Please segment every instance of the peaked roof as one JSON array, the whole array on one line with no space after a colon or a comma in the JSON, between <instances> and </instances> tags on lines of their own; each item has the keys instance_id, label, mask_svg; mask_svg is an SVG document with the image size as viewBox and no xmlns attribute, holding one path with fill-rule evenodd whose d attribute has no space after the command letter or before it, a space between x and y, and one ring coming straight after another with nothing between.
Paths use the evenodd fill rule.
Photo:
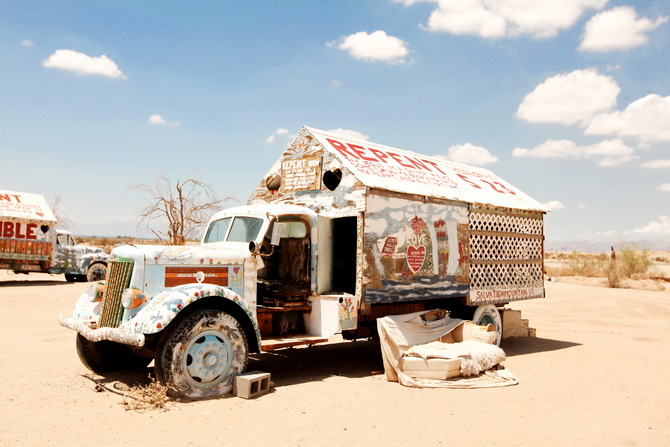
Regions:
<instances>
[{"instance_id":1,"label":"peaked roof","mask_svg":"<svg viewBox=\"0 0 670 447\"><path fill-rule=\"evenodd\" d=\"M330 153L338 159L366 186L386 190L464 202L490 205L517 209L547 212L549 209L486 169L456 163L362 140L358 140L304 126L303 130L311 135Z\"/></svg>"},{"instance_id":2,"label":"peaked roof","mask_svg":"<svg viewBox=\"0 0 670 447\"><path fill-rule=\"evenodd\" d=\"M0 219L6 218L20 220L27 220L47 224L55 224L57 220L53 214L45 199L42 195L28 193L0 190Z\"/></svg>"}]
</instances>

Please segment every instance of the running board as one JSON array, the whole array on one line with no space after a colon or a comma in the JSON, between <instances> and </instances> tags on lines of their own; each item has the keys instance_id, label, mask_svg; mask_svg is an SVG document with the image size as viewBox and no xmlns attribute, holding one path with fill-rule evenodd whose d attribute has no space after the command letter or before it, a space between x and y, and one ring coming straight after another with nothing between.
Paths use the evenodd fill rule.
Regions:
<instances>
[{"instance_id":1,"label":"running board","mask_svg":"<svg viewBox=\"0 0 670 447\"><path fill-rule=\"evenodd\" d=\"M293 335L282 338L268 338L261 341L261 351L271 351L277 349L288 347L306 345L310 346L315 344L327 342L328 338L313 336L302 335Z\"/></svg>"}]
</instances>

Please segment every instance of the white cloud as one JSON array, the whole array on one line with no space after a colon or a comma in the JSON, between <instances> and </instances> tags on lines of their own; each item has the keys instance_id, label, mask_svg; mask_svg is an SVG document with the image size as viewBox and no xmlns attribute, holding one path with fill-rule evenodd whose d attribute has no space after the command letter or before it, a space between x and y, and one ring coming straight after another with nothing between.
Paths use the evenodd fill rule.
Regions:
<instances>
[{"instance_id":1,"label":"white cloud","mask_svg":"<svg viewBox=\"0 0 670 447\"><path fill-rule=\"evenodd\" d=\"M149 124L156 125L163 125L167 124L166 120L160 115L158 114L152 114L148 119Z\"/></svg>"},{"instance_id":2,"label":"white cloud","mask_svg":"<svg viewBox=\"0 0 670 447\"><path fill-rule=\"evenodd\" d=\"M456 145L449 148L447 156L439 156L436 158L441 158L450 161L477 166L481 166L499 161L498 157L491 154L486 148L473 145L469 143L461 145Z\"/></svg>"},{"instance_id":3,"label":"white cloud","mask_svg":"<svg viewBox=\"0 0 670 447\"><path fill-rule=\"evenodd\" d=\"M353 130L338 128L327 131L333 134L338 135L344 138L367 141L369 138L369 136L360 132Z\"/></svg>"},{"instance_id":4,"label":"white cloud","mask_svg":"<svg viewBox=\"0 0 670 447\"><path fill-rule=\"evenodd\" d=\"M655 160L646 162L641 164L642 167L650 169L665 169L670 168L670 160L666 159L667 160Z\"/></svg>"},{"instance_id":5,"label":"white cloud","mask_svg":"<svg viewBox=\"0 0 670 447\"><path fill-rule=\"evenodd\" d=\"M516 113L517 117L533 123L556 123L568 125L579 123L587 123L598 113L607 111L616 106L616 99L620 91L618 84L609 76L601 75L596 69L583 69L564 74L556 75L545 80L523 99Z\"/></svg>"},{"instance_id":6,"label":"white cloud","mask_svg":"<svg viewBox=\"0 0 670 447\"><path fill-rule=\"evenodd\" d=\"M466 35L475 35L491 39L521 35L529 35L535 38L546 38L555 36L558 32L571 27L589 9L602 9L608 0L462 0L458 1L448 0L392 0L409 6L419 2L435 3L437 7L430 15L426 28L430 31Z\"/></svg>"},{"instance_id":7,"label":"white cloud","mask_svg":"<svg viewBox=\"0 0 670 447\"><path fill-rule=\"evenodd\" d=\"M623 50L628 50L648 43L648 38L645 34L668 21L668 17L662 16L653 21L647 18L637 19L637 14L635 8L628 6L621 6L600 13L591 18L585 26L584 34L579 49L583 51L600 52Z\"/></svg>"},{"instance_id":8,"label":"white cloud","mask_svg":"<svg viewBox=\"0 0 670 447\"><path fill-rule=\"evenodd\" d=\"M562 202L555 200L554 201L550 201L542 204L548 208L552 211L556 211L561 210L566 208L566 207Z\"/></svg>"},{"instance_id":9,"label":"white cloud","mask_svg":"<svg viewBox=\"0 0 670 447\"><path fill-rule=\"evenodd\" d=\"M593 145L579 146L575 142L568 140L548 140L532 149L524 148L515 148L513 151L513 156L518 157L526 157L546 159L578 159L595 157L599 158L598 165L603 166L614 166L629 162L637 158L634 154L634 149L628 146L620 139L606 140Z\"/></svg>"},{"instance_id":10,"label":"white cloud","mask_svg":"<svg viewBox=\"0 0 670 447\"><path fill-rule=\"evenodd\" d=\"M639 138L642 142L653 141L670 141L670 96L662 97L656 94L650 94L633 102L623 111L597 114L585 130L585 134L632 136Z\"/></svg>"},{"instance_id":11,"label":"white cloud","mask_svg":"<svg viewBox=\"0 0 670 447\"><path fill-rule=\"evenodd\" d=\"M278 135L279 136L284 136L289 134L289 133L288 129L284 128L277 128L264 142L268 144L272 144L276 143Z\"/></svg>"},{"instance_id":12,"label":"white cloud","mask_svg":"<svg viewBox=\"0 0 670 447\"><path fill-rule=\"evenodd\" d=\"M657 188L658 190L666 192L670 192L670 183L664 183L666 184L659 185Z\"/></svg>"},{"instance_id":13,"label":"white cloud","mask_svg":"<svg viewBox=\"0 0 670 447\"><path fill-rule=\"evenodd\" d=\"M649 224L644 227L632 230L634 233L651 234L666 235L670 235L670 216L659 216L658 220L650 222Z\"/></svg>"},{"instance_id":14,"label":"white cloud","mask_svg":"<svg viewBox=\"0 0 670 447\"><path fill-rule=\"evenodd\" d=\"M67 49L56 50L56 51L43 61L42 66L49 68L55 68L70 71L81 74L90 75L98 75L113 78L127 79L126 77L118 67L116 63L105 55L97 57L92 57L76 51Z\"/></svg>"},{"instance_id":15,"label":"white cloud","mask_svg":"<svg viewBox=\"0 0 670 447\"><path fill-rule=\"evenodd\" d=\"M341 87L344 84L340 81L336 80L332 80L330 84L332 87L337 88Z\"/></svg>"},{"instance_id":16,"label":"white cloud","mask_svg":"<svg viewBox=\"0 0 670 447\"><path fill-rule=\"evenodd\" d=\"M30 47L34 46L34 43L32 41L25 39L21 41L21 45L26 47Z\"/></svg>"},{"instance_id":17,"label":"white cloud","mask_svg":"<svg viewBox=\"0 0 670 447\"><path fill-rule=\"evenodd\" d=\"M378 30L370 34L363 32L359 32L343 37L340 44L337 47L342 50L346 51L354 58L370 62L383 62L391 64L402 64L407 62L406 58L409 54L408 44L399 38L387 35L384 31ZM333 45L333 42L328 45Z\"/></svg>"}]
</instances>

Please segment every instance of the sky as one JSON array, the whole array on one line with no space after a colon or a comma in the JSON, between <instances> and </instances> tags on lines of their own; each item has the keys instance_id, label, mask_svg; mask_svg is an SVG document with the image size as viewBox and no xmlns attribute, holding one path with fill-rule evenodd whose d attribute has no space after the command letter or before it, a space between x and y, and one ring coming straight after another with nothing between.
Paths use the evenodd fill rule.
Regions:
<instances>
[{"instance_id":1,"label":"sky","mask_svg":"<svg viewBox=\"0 0 670 447\"><path fill-rule=\"evenodd\" d=\"M553 210L544 218L547 241L603 241L670 240L670 3L666 0L298 0L198 1L0 0L0 189L43 194L50 202L59 196L75 235L146 236L149 230L136 219L147 201L132 185L153 182L159 173L175 181L194 176L212 186L231 205L243 204L302 126L346 133L372 142L487 168Z\"/></svg>"}]
</instances>

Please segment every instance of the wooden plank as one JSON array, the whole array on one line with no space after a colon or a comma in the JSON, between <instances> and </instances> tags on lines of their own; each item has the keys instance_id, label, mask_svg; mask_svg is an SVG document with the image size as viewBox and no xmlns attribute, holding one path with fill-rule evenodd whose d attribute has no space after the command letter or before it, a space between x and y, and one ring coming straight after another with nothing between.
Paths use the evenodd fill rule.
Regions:
<instances>
[{"instance_id":1,"label":"wooden plank","mask_svg":"<svg viewBox=\"0 0 670 447\"><path fill-rule=\"evenodd\" d=\"M314 344L327 342L328 338L316 336L310 336L302 334L302 335L287 336L283 338L271 338L262 340L261 345L261 350L265 352L287 347L305 345L314 345Z\"/></svg>"}]
</instances>

